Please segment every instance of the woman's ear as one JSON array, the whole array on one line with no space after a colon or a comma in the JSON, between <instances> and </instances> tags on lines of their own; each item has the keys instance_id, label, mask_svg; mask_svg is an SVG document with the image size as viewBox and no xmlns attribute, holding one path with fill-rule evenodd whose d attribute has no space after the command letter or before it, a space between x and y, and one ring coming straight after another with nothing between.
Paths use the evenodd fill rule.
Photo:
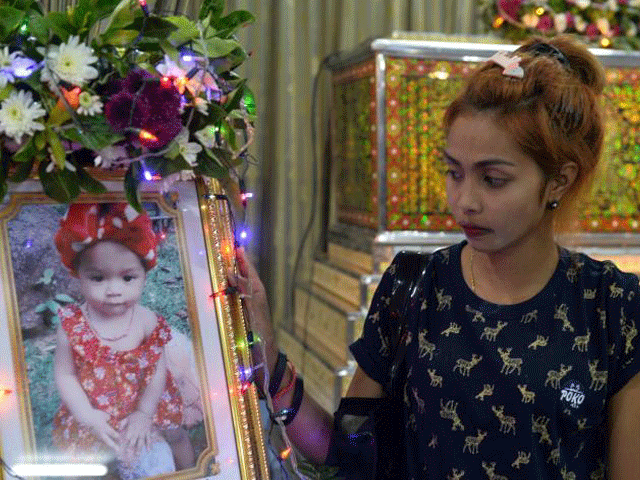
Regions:
<instances>
[{"instance_id":1,"label":"woman's ear","mask_svg":"<svg viewBox=\"0 0 640 480\"><path fill-rule=\"evenodd\" d=\"M579 166L574 162L567 162L562 166L560 170L549 182L549 189L548 193L550 199L559 201L568 189L569 190L576 180L579 170Z\"/></svg>"}]
</instances>

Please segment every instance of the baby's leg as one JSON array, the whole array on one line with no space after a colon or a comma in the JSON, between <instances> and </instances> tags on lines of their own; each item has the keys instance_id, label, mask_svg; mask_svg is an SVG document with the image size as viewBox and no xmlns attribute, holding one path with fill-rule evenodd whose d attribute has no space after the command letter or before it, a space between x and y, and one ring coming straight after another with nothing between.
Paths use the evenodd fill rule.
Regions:
<instances>
[{"instance_id":1,"label":"baby's leg","mask_svg":"<svg viewBox=\"0 0 640 480\"><path fill-rule=\"evenodd\" d=\"M182 470L195 466L195 452L188 433L183 427L164 429L163 434L170 446L173 454L177 470Z\"/></svg>"}]
</instances>

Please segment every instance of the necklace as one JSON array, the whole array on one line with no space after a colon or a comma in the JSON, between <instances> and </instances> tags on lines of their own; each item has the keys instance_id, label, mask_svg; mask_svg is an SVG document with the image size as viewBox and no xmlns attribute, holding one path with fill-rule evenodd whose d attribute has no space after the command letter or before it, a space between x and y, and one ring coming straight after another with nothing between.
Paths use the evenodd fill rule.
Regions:
<instances>
[{"instance_id":1,"label":"necklace","mask_svg":"<svg viewBox=\"0 0 640 480\"><path fill-rule=\"evenodd\" d=\"M471 251L470 264L471 284L471 288L473 293L475 293L476 287L474 273L474 252L473 247Z\"/></svg>"},{"instance_id":2,"label":"necklace","mask_svg":"<svg viewBox=\"0 0 640 480\"><path fill-rule=\"evenodd\" d=\"M106 337L101 335L95 328L90 321L87 322L95 335L101 340L111 342L115 342L123 339L129 335L133 320L135 309L135 305L131 310L131 314L128 325L124 332L121 335L113 337ZM89 308L87 305L86 312L87 320L89 320L91 316L89 314Z\"/></svg>"}]
</instances>

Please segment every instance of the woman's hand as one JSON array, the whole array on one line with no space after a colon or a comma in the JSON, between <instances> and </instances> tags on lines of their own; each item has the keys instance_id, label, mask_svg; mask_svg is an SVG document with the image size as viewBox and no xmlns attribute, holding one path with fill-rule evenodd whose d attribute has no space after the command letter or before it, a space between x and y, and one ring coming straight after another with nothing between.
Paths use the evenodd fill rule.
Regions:
<instances>
[{"instance_id":1,"label":"woman's hand","mask_svg":"<svg viewBox=\"0 0 640 480\"><path fill-rule=\"evenodd\" d=\"M243 248L238 248L236 256L238 268L238 277L231 272L228 279L231 286L238 288L244 299L248 315L249 327L254 334L258 334L265 346L267 358L265 360L271 372L274 368L278 351L275 339L275 332L272 323L269 306L264 286L258 275L256 270L246 256L246 253Z\"/></svg>"},{"instance_id":2,"label":"woman's hand","mask_svg":"<svg viewBox=\"0 0 640 480\"><path fill-rule=\"evenodd\" d=\"M124 454L125 458L133 458L144 447L148 450L152 443L152 416L136 410L127 417L125 421L125 430L123 436L123 446L122 450Z\"/></svg>"},{"instance_id":3,"label":"woman's hand","mask_svg":"<svg viewBox=\"0 0 640 480\"><path fill-rule=\"evenodd\" d=\"M83 423L92 430L95 435L117 454L120 454L121 435L109 424L110 415L102 410L94 409L88 421Z\"/></svg>"}]
</instances>

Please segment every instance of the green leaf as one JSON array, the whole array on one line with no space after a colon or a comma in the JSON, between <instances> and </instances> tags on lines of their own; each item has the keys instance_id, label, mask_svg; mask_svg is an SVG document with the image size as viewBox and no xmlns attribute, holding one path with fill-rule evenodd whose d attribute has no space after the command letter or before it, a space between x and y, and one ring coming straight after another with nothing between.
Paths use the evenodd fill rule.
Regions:
<instances>
[{"instance_id":1,"label":"green leaf","mask_svg":"<svg viewBox=\"0 0 640 480\"><path fill-rule=\"evenodd\" d=\"M198 174L200 174L214 178L223 178L228 176L228 169L222 166L211 150L205 148L205 151L198 154L198 164L193 170Z\"/></svg>"},{"instance_id":2,"label":"green leaf","mask_svg":"<svg viewBox=\"0 0 640 480\"><path fill-rule=\"evenodd\" d=\"M48 310L48 306L47 303L40 303L34 308L34 312L37 313L42 313Z\"/></svg>"},{"instance_id":3,"label":"green leaf","mask_svg":"<svg viewBox=\"0 0 640 480\"><path fill-rule=\"evenodd\" d=\"M62 136L72 141L80 144L92 151L97 152L104 148L112 145L126 138L118 133L114 132L110 125L106 121L104 116L82 118L82 125L83 129L80 133L76 128L65 130L61 133Z\"/></svg>"},{"instance_id":4,"label":"green leaf","mask_svg":"<svg viewBox=\"0 0 640 480\"><path fill-rule=\"evenodd\" d=\"M69 22L67 14L62 12L57 12L49 12L46 17L46 21L49 28L51 30L59 37L62 42L66 42L69 36L78 33L76 28Z\"/></svg>"},{"instance_id":5,"label":"green leaf","mask_svg":"<svg viewBox=\"0 0 640 480\"><path fill-rule=\"evenodd\" d=\"M231 99L224 105L225 111L230 112L240 108L240 104L242 100L245 93L245 86L246 80L243 80L238 87L233 91Z\"/></svg>"},{"instance_id":6,"label":"green leaf","mask_svg":"<svg viewBox=\"0 0 640 480\"><path fill-rule=\"evenodd\" d=\"M163 18L173 24L178 28L170 34L168 38L168 41L175 46L180 46L192 40L199 38L200 34L196 24L194 22L183 16L169 16Z\"/></svg>"},{"instance_id":7,"label":"green leaf","mask_svg":"<svg viewBox=\"0 0 640 480\"><path fill-rule=\"evenodd\" d=\"M44 44L48 43L49 37L49 30L44 16L40 13L32 12L30 16L28 21L28 25L29 33L35 37L38 41L40 43Z\"/></svg>"},{"instance_id":8,"label":"green leaf","mask_svg":"<svg viewBox=\"0 0 640 480\"><path fill-rule=\"evenodd\" d=\"M131 163L125 174L124 183L125 194L128 201L138 212L142 212L143 208L141 202L139 192L139 186L141 182L142 175L140 162L135 161Z\"/></svg>"},{"instance_id":9,"label":"green leaf","mask_svg":"<svg viewBox=\"0 0 640 480\"><path fill-rule=\"evenodd\" d=\"M42 277L37 281L40 283L44 283L42 284L49 285L51 282L54 274L54 270L50 268L48 268L43 271Z\"/></svg>"},{"instance_id":10,"label":"green leaf","mask_svg":"<svg viewBox=\"0 0 640 480\"><path fill-rule=\"evenodd\" d=\"M49 144L53 158L56 164L60 169L64 168L66 160L66 153L64 148L60 140L60 136L48 127L46 131L47 143Z\"/></svg>"},{"instance_id":11,"label":"green leaf","mask_svg":"<svg viewBox=\"0 0 640 480\"><path fill-rule=\"evenodd\" d=\"M135 19L132 25L132 28L143 33L144 38L150 38L163 39L168 37L179 28L171 22L159 17L151 16L149 17L140 17Z\"/></svg>"},{"instance_id":12,"label":"green leaf","mask_svg":"<svg viewBox=\"0 0 640 480\"><path fill-rule=\"evenodd\" d=\"M36 152L33 136L29 141L22 146L17 152L12 155L12 160L19 163L28 161L32 159Z\"/></svg>"},{"instance_id":13,"label":"green leaf","mask_svg":"<svg viewBox=\"0 0 640 480\"><path fill-rule=\"evenodd\" d=\"M22 22L25 14L25 12L15 8L8 6L0 6L0 34L4 37L8 35L18 28Z\"/></svg>"},{"instance_id":14,"label":"green leaf","mask_svg":"<svg viewBox=\"0 0 640 480\"><path fill-rule=\"evenodd\" d=\"M116 30L109 32L107 32L100 37L103 43L117 47L125 47L132 43L138 36L139 32L134 30L121 29L123 30Z\"/></svg>"},{"instance_id":15,"label":"green leaf","mask_svg":"<svg viewBox=\"0 0 640 480\"><path fill-rule=\"evenodd\" d=\"M75 199L80 193L80 188L76 173L66 168L61 170L55 169L50 172L46 172L47 162L42 161L39 166L39 172L40 180L42 184L44 192L49 197L62 203L68 203Z\"/></svg>"},{"instance_id":16,"label":"green leaf","mask_svg":"<svg viewBox=\"0 0 640 480\"><path fill-rule=\"evenodd\" d=\"M67 303L71 303L75 302L75 299L70 296L66 294L58 294L53 298L59 302Z\"/></svg>"},{"instance_id":17,"label":"green leaf","mask_svg":"<svg viewBox=\"0 0 640 480\"><path fill-rule=\"evenodd\" d=\"M46 305L47 309L54 313L56 313L60 307L61 305L57 302L53 300L48 300L46 303Z\"/></svg>"},{"instance_id":18,"label":"green leaf","mask_svg":"<svg viewBox=\"0 0 640 480\"><path fill-rule=\"evenodd\" d=\"M8 176L10 181L16 183L20 183L26 180L30 175L32 171L35 162L35 158L31 158L24 161L16 164L15 170L12 175Z\"/></svg>"},{"instance_id":19,"label":"green leaf","mask_svg":"<svg viewBox=\"0 0 640 480\"><path fill-rule=\"evenodd\" d=\"M198 18L202 20L210 13L213 19L218 19L222 15L224 8L225 0L204 0L201 5L201 8L199 13Z\"/></svg>"},{"instance_id":20,"label":"green leaf","mask_svg":"<svg viewBox=\"0 0 640 480\"><path fill-rule=\"evenodd\" d=\"M143 15L141 10L137 1L127 0L122 0L117 3L113 12L109 17L107 21L107 25L105 26L104 35L111 34L115 32L131 25L135 19Z\"/></svg>"},{"instance_id":21,"label":"green leaf","mask_svg":"<svg viewBox=\"0 0 640 480\"><path fill-rule=\"evenodd\" d=\"M225 57L241 46L237 41L228 39L223 39L216 37L210 37L201 42L199 42L203 50L203 54L211 58Z\"/></svg>"},{"instance_id":22,"label":"green leaf","mask_svg":"<svg viewBox=\"0 0 640 480\"><path fill-rule=\"evenodd\" d=\"M221 36L228 37L240 27L247 24L255 21L255 17L250 12L243 10L239 10L230 13L226 16L221 18L214 22L214 27L219 31L217 35Z\"/></svg>"},{"instance_id":23,"label":"green leaf","mask_svg":"<svg viewBox=\"0 0 640 480\"><path fill-rule=\"evenodd\" d=\"M79 183L81 188L87 192L95 194L102 194L107 192L107 188L100 182L94 178L89 175L83 168L77 166L77 174Z\"/></svg>"}]
</instances>

